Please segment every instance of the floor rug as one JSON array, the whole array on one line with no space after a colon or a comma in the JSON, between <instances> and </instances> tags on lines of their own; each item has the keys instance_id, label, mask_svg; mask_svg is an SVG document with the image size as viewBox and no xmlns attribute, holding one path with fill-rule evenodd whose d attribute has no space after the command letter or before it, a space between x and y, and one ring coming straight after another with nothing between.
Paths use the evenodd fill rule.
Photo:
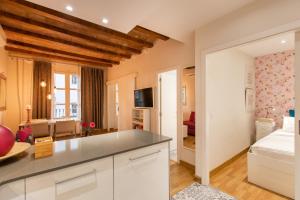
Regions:
<instances>
[{"instance_id":1,"label":"floor rug","mask_svg":"<svg viewBox=\"0 0 300 200\"><path fill-rule=\"evenodd\" d=\"M208 186L202 185L198 183L193 183L193 184L174 195L171 200L235 200L237 199L220 191L216 189L212 188Z\"/></svg>"}]
</instances>

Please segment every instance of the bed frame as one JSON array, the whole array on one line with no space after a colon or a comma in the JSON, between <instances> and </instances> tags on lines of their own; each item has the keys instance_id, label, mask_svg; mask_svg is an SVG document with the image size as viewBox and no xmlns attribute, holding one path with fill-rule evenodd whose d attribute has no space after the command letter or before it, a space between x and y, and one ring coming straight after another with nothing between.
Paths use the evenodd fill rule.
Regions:
<instances>
[{"instance_id":1,"label":"bed frame","mask_svg":"<svg viewBox=\"0 0 300 200\"><path fill-rule=\"evenodd\" d=\"M294 182L294 175L295 177L294 168L294 163L280 160L277 160L273 158L253 153L250 148L248 155L248 181L254 184L288 197L294 199L295 195Z\"/></svg>"}]
</instances>

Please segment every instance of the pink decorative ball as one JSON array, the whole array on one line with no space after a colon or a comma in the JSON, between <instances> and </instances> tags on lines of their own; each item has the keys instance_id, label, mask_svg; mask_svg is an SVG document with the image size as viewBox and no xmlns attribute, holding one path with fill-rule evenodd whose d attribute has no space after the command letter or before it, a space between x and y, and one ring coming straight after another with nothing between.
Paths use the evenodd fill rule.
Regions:
<instances>
[{"instance_id":1,"label":"pink decorative ball","mask_svg":"<svg viewBox=\"0 0 300 200\"><path fill-rule=\"evenodd\" d=\"M11 130L8 128L4 126L0 125L0 157L1 157L5 155L11 150L14 145L15 141L15 137Z\"/></svg>"}]
</instances>

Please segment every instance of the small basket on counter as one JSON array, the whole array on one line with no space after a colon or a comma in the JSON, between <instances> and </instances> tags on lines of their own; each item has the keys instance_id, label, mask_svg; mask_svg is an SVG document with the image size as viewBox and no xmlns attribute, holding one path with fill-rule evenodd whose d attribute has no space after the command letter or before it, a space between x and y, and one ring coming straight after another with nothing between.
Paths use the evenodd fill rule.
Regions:
<instances>
[{"instance_id":1,"label":"small basket on counter","mask_svg":"<svg viewBox=\"0 0 300 200\"><path fill-rule=\"evenodd\" d=\"M43 137L41 138L36 138L35 141L35 159L40 158L51 156L53 155L53 141L52 137Z\"/></svg>"}]
</instances>

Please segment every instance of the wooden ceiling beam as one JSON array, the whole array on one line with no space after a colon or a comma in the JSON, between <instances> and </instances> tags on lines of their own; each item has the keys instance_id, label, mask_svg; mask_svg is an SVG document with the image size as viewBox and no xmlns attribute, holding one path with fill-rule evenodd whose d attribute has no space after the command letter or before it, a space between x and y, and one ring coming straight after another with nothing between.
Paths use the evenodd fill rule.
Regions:
<instances>
[{"instance_id":1,"label":"wooden ceiling beam","mask_svg":"<svg viewBox=\"0 0 300 200\"><path fill-rule=\"evenodd\" d=\"M7 44L5 48L11 50L8 52L14 52L18 51L22 53L22 55L26 55L27 52L28 54L27 56L31 56L29 53L42 54L46 54L50 56L57 56L61 58L65 58L74 60L78 60L86 62L90 62L95 63L107 65L112 65L112 64L104 62L97 61L79 57L75 57L71 55L61 54L54 52L49 51L45 51L38 49L33 48L25 46L23 46L12 44ZM67 61L69 61L68 59Z\"/></svg>"},{"instance_id":2,"label":"wooden ceiling beam","mask_svg":"<svg viewBox=\"0 0 300 200\"><path fill-rule=\"evenodd\" d=\"M131 36L96 24L59 12L27 1L21 0L2 0L4 3L0 5L0 9L6 11L10 11L20 16L26 17L30 12L30 18L36 20L40 22L44 22L50 25L69 30L75 30L84 34L89 33L95 38L106 40L111 42L120 44L121 45L134 47L139 48L149 48L154 47L152 43Z\"/></svg>"},{"instance_id":3,"label":"wooden ceiling beam","mask_svg":"<svg viewBox=\"0 0 300 200\"><path fill-rule=\"evenodd\" d=\"M12 53L15 53L19 55L24 55L24 56L39 60L39 59L43 59L51 61L53 60L70 62L78 64L93 66L98 67L112 67L112 65L111 64L95 62L91 61L81 60L79 59L62 56L54 55L47 53L42 53L28 50L19 48L11 47L6 45L5 48L8 51Z\"/></svg>"},{"instance_id":4,"label":"wooden ceiling beam","mask_svg":"<svg viewBox=\"0 0 300 200\"><path fill-rule=\"evenodd\" d=\"M68 40L72 39L76 41L77 40L84 41L89 43L93 43L96 45L100 45L106 49L125 52L128 58L128 54L140 54L142 49L138 49L116 44L103 40L92 37L85 34L78 33L75 31L68 30L50 25L27 18L16 15L12 13L0 10L0 23L7 26L25 30L27 31L36 32L42 35L50 35L58 39Z\"/></svg>"},{"instance_id":5,"label":"wooden ceiling beam","mask_svg":"<svg viewBox=\"0 0 300 200\"><path fill-rule=\"evenodd\" d=\"M41 36L37 34L29 33L28 32L19 30L17 31L11 29L7 29L7 28L8 27L4 26L3 27L8 39L16 41L30 44L34 44L40 46L42 46L59 50L76 53L93 57L106 59L108 60L117 61L117 62L121 60L120 57L112 56L108 56L99 52L89 50L67 43L60 43L62 42L56 40L52 40L49 36Z\"/></svg>"},{"instance_id":6,"label":"wooden ceiling beam","mask_svg":"<svg viewBox=\"0 0 300 200\"><path fill-rule=\"evenodd\" d=\"M32 51L37 50L50 53L59 54L63 56L71 56L75 58L80 58L96 62L105 63L110 64L117 65L120 63L118 62L94 57L83 55L76 53L69 52L45 47L27 43L25 43L9 39L7 39L7 44L8 46L19 47L26 47L27 49Z\"/></svg>"},{"instance_id":7,"label":"wooden ceiling beam","mask_svg":"<svg viewBox=\"0 0 300 200\"><path fill-rule=\"evenodd\" d=\"M151 38L155 40L159 39L165 41L169 40L169 37L166 36L156 32L150 30L145 28L138 25L136 27L132 29L129 33L129 35L132 34L139 35L144 38Z\"/></svg>"}]
</instances>

